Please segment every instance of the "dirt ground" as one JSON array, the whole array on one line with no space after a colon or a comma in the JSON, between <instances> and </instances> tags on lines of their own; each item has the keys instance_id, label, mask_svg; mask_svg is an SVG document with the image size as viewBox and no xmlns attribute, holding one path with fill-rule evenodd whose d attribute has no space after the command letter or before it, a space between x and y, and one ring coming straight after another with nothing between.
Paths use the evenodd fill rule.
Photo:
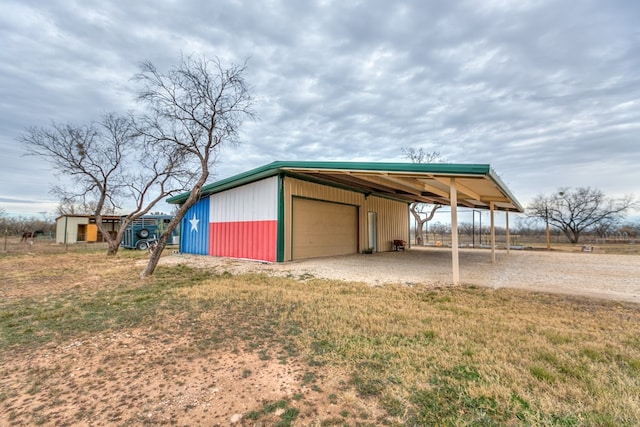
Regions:
<instances>
[{"instance_id":1,"label":"dirt ground","mask_svg":"<svg viewBox=\"0 0 640 427\"><path fill-rule=\"evenodd\" d=\"M317 381L309 384L304 381L309 368L291 357L285 365L276 359L265 359L254 353L237 348L203 354L192 350L190 336L176 337L150 325L124 332L97 334L68 342L51 344L18 354L0 354L0 425L93 426L106 425L178 425L182 426L275 425L289 407L300 412L293 425L340 425L355 422L345 414L356 414L363 425L377 425L379 413L376 408L345 387L346 375L338 370L325 367L317 372ZM465 249L459 257L462 283L495 288L507 287L640 303L640 256L536 251L498 251L496 264L491 263L490 251ZM161 260L164 265L187 264L222 272L238 273L255 272L306 279L311 277L364 282L378 287L388 283L445 285L451 282L451 251L443 248L415 248L408 251L326 258L275 264L201 256L170 254ZM3 280L0 285L4 299L31 297L46 298L47 287L19 287ZM256 422L247 417L253 411L260 411L266 402L288 401L287 407L279 407ZM29 260L20 257L21 268L28 272ZM57 292L65 292L60 283L51 283Z\"/></svg>"},{"instance_id":2,"label":"dirt ground","mask_svg":"<svg viewBox=\"0 0 640 427\"><path fill-rule=\"evenodd\" d=\"M305 370L293 360L284 365L276 359L264 360L257 354L240 350L212 353L206 356L191 354L189 337L168 337L147 329L139 329L126 332L96 335L79 340L51 346L21 355L19 360L4 361L0 383L3 396L0 414L0 425L93 426L156 425L199 426L258 425L274 425L285 410L281 408L260 417L257 423L248 418L251 411L261 411L265 403L273 403L284 400L289 401L288 407L297 407L300 411L295 425L317 425L321 420L340 418L341 405L326 398L330 395L341 395L341 402L350 397L339 390L338 377L323 377L321 388L303 384Z\"/></svg>"},{"instance_id":3,"label":"dirt ground","mask_svg":"<svg viewBox=\"0 0 640 427\"><path fill-rule=\"evenodd\" d=\"M285 363L272 355L268 357L232 343L226 350L205 350L194 348L197 337L172 335L170 325L149 325L143 328L81 336L71 341L52 343L19 352L0 352L0 426L128 426L151 425L204 426L272 426L287 419L287 411L295 411L295 421L290 425L335 425L359 419L374 424L381 413L375 406L357 396L348 386L348 373L329 367L315 368L290 356ZM46 302L50 296L72 291L92 293L101 289L117 287L115 283L104 283L98 275L91 274L81 265L62 270L84 269L83 282L59 278L31 281L41 267L36 261L39 253L62 252L62 247L40 242L30 245L13 243L11 256L0 259L0 295L5 303L15 300L29 299ZM130 268L131 258L123 258L114 262L113 268ZM70 253L88 248L72 247ZM171 263L175 258L170 255L164 263ZM250 416L258 412L257 421ZM146 261L138 260L141 267Z\"/></svg>"}]
</instances>

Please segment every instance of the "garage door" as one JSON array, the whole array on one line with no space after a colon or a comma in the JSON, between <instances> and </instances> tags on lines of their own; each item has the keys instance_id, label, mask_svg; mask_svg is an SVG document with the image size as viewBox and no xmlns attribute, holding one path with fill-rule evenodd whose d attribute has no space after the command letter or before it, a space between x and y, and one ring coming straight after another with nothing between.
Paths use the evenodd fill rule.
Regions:
<instances>
[{"instance_id":1,"label":"garage door","mask_svg":"<svg viewBox=\"0 0 640 427\"><path fill-rule=\"evenodd\" d=\"M358 215L357 207L353 206L313 200L294 198L293 203L293 222L292 227L293 243L293 251L292 258L296 259L349 254L357 253Z\"/></svg>"}]
</instances>

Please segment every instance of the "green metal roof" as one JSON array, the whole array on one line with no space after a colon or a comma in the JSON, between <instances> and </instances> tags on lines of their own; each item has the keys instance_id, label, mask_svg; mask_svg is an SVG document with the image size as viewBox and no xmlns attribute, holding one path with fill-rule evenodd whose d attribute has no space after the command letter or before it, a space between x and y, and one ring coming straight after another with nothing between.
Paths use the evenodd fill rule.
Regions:
<instances>
[{"instance_id":1,"label":"green metal roof","mask_svg":"<svg viewBox=\"0 0 640 427\"><path fill-rule=\"evenodd\" d=\"M410 163L352 162L277 161L202 187L202 195L206 196L237 187L272 176L283 175L334 186L358 192L410 202L449 204L449 178L456 178L459 205L477 208L488 208L490 202L494 202L495 209L523 212L523 208L488 164L464 164L442 163L420 164ZM187 199L190 193L184 193L167 199L167 203L180 204Z\"/></svg>"}]
</instances>

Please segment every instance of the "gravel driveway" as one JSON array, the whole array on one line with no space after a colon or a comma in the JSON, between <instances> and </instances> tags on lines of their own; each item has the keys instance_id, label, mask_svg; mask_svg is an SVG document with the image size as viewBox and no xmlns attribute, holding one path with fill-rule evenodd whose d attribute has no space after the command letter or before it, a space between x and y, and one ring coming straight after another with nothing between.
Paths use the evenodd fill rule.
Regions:
<instances>
[{"instance_id":1,"label":"gravel driveway","mask_svg":"<svg viewBox=\"0 0 640 427\"><path fill-rule=\"evenodd\" d=\"M496 264L491 264L491 253L487 250L460 249L460 275L462 284L484 286L494 288L514 288L593 297L640 303L640 255L609 255L594 253L574 253L550 251L496 251ZM179 254L164 257L161 263L174 264L179 263L192 264L237 274L252 271L281 276L326 278L362 282L374 285L382 285L386 283L444 285L451 284L451 250L443 248L413 248L404 252L386 252L368 255L361 254L304 260L281 263L265 263L246 260Z\"/></svg>"}]
</instances>

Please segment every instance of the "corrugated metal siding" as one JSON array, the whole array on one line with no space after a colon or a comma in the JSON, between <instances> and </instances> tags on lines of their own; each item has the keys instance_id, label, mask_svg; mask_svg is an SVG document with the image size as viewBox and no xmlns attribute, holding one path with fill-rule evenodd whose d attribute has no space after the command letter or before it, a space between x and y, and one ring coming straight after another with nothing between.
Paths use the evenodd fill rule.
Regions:
<instances>
[{"instance_id":1,"label":"corrugated metal siding","mask_svg":"<svg viewBox=\"0 0 640 427\"><path fill-rule=\"evenodd\" d=\"M364 208L367 211L377 212L378 230L378 251L389 251L393 249L392 244L392 240L402 240L409 241L409 221L408 204L378 197L370 196L367 200ZM367 238L366 228L362 237Z\"/></svg>"},{"instance_id":2,"label":"corrugated metal siding","mask_svg":"<svg viewBox=\"0 0 640 427\"><path fill-rule=\"evenodd\" d=\"M210 222L227 222L277 220L277 191L278 177L272 177L266 179L216 194L211 196L210 217Z\"/></svg>"},{"instance_id":3,"label":"corrugated metal siding","mask_svg":"<svg viewBox=\"0 0 640 427\"><path fill-rule=\"evenodd\" d=\"M209 223L209 231L210 237L209 244L209 254L215 256L222 256L260 260L272 262L276 262L276 252L277 220L271 221L255 221L225 222Z\"/></svg>"},{"instance_id":4,"label":"corrugated metal siding","mask_svg":"<svg viewBox=\"0 0 640 427\"><path fill-rule=\"evenodd\" d=\"M180 250L183 253L198 254L204 255L208 253L209 225L208 227L210 201L208 197L199 201L189 209L181 221Z\"/></svg>"},{"instance_id":5,"label":"corrugated metal siding","mask_svg":"<svg viewBox=\"0 0 640 427\"><path fill-rule=\"evenodd\" d=\"M293 198L293 222L292 257L296 260L300 259L326 256L353 254L358 252L358 207L352 205L320 201L303 198Z\"/></svg>"},{"instance_id":6,"label":"corrugated metal siding","mask_svg":"<svg viewBox=\"0 0 640 427\"><path fill-rule=\"evenodd\" d=\"M200 201L190 209L181 224L181 251L187 253L204 254L261 260L275 262L277 246L278 177L273 177L220 193ZM407 204L373 196L365 198L363 194L286 177L284 191L284 260L292 260L292 197L296 196L323 201L335 202L358 207L358 252L367 246L367 216L369 211L377 213L378 227L378 247L380 251L391 250L393 239L409 240L409 220Z\"/></svg>"},{"instance_id":7,"label":"corrugated metal siding","mask_svg":"<svg viewBox=\"0 0 640 427\"><path fill-rule=\"evenodd\" d=\"M287 177L285 180L285 189L287 197L294 196L299 196L341 203L356 205L361 205L365 199L363 194L323 185Z\"/></svg>"},{"instance_id":8,"label":"corrugated metal siding","mask_svg":"<svg viewBox=\"0 0 640 427\"><path fill-rule=\"evenodd\" d=\"M209 237L208 254L215 256L224 256L276 262L277 237L278 181L278 177L271 177L266 179L216 194L210 197Z\"/></svg>"},{"instance_id":9,"label":"corrugated metal siding","mask_svg":"<svg viewBox=\"0 0 640 427\"><path fill-rule=\"evenodd\" d=\"M368 247L367 217L369 211L377 212L378 228L378 251L385 251L392 250L392 240L399 239L409 241L409 220L407 203L395 201L374 196L365 197L363 194L288 177L285 178L284 215L285 224L284 239L285 248L284 253L284 261L292 260L292 197L295 196L359 206L358 243L358 250Z\"/></svg>"}]
</instances>

